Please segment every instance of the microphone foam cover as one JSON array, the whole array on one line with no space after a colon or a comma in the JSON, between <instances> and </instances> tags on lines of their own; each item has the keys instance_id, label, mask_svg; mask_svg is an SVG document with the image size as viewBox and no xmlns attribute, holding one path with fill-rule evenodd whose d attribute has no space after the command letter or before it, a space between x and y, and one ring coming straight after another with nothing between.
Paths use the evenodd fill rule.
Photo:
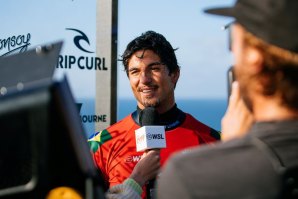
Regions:
<instances>
[{"instance_id":1,"label":"microphone foam cover","mask_svg":"<svg viewBox=\"0 0 298 199\"><path fill-rule=\"evenodd\" d=\"M139 118L140 124L142 126L146 126L159 125L159 119L160 121L159 115L157 111L154 107L146 107L145 109L141 110Z\"/></svg>"}]
</instances>

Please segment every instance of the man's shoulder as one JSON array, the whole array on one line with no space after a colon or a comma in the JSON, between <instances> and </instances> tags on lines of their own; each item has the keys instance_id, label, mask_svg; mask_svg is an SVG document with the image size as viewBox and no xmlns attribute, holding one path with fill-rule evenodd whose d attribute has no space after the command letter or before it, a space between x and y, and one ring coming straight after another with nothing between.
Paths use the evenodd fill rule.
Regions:
<instances>
[{"instance_id":1,"label":"man's shoulder","mask_svg":"<svg viewBox=\"0 0 298 199\"><path fill-rule=\"evenodd\" d=\"M182 153L178 154L175 158L182 159L188 161L188 159L191 160L199 158L204 158L208 157L211 161L214 157L214 159L218 156L224 156L228 154L237 153L241 153L242 151L242 147L246 149L251 147L251 143L246 140L242 139L235 139L230 141L224 142L218 142L213 145L206 145L195 148L186 152L187 153Z\"/></svg>"},{"instance_id":2,"label":"man's shoulder","mask_svg":"<svg viewBox=\"0 0 298 199\"><path fill-rule=\"evenodd\" d=\"M219 156L227 158L233 154L240 154L244 151L243 150L251 147L251 144L245 140L241 139L236 139L224 143L222 142L218 142L213 145L206 145L194 148L191 150L189 150L184 153L180 153L173 157L172 161L176 163L184 163L189 164L186 162L191 161L195 161L199 159L203 161L206 159L211 162L212 161L217 161Z\"/></svg>"},{"instance_id":3,"label":"man's shoulder","mask_svg":"<svg viewBox=\"0 0 298 199\"><path fill-rule=\"evenodd\" d=\"M129 115L128 115L122 119L117 122L106 128L106 130L110 132L113 131L121 129L127 129L131 128L131 127L136 125L136 124L132 118L131 114Z\"/></svg>"},{"instance_id":4,"label":"man's shoulder","mask_svg":"<svg viewBox=\"0 0 298 199\"><path fill-rule=\"evenodd\" d=\"M124 118L108 127L104 130L102 131L107 131L111 136L114 139L116 139L123 136L128 136L127 133L131 132L135 133L133 132L139 127L133 120L131 115L129 115Z\"/></svg>"},{"instance_id":5,"label":"man's shoulder","mask_svg":"<svg viewBox=\"0 0 298 199\"><path fill-rule=\"evenodd\" d=\"M188 125L190 129L191 128L198 132L200 135L205 134L212 137L213 138L217 140L220 140L221 135L220 131L216 130L215 129L200 121L193 117L191 114L187 113L186 112L186 116L185 125Z\"/></svg>"},{"instance_id":6,"label":"man's shoulder","mask_svg":"<svg viewBox=\"0 0 298 199\"><path fill-rule=\"evenodd\" d=\"M193 126L200 126L205 128L209 128L207 129L212 128L206 124L205 124L202 122L198 120L192 115L188 113L186 113L186 122L193 124Z\"/></svg>"},{"instance_id":7,"label":"man's shoulder","mask_svg":"<svg viewBox=\"0 0 298 199\"><path fill-rule=\"evenodd\" d=\"M96 152L100 146L105 145L108 143L113 144L111 143L117 142L118 139L122 139L124 137L129 137L128 133L133 132L138 127L133 120L131 116L131 115L126 116L126 117L112 125L101 131L96 132L89 137L88 142L93 152Z\"/></svg>"},{"instance_id":8,"label":"man's shoulder","mask_svg":"<svg viewBox=\"0 0 298 199\"><path fill-rule=\"evenodd\" d=\"M179 181L183 183L194 196L210 195L214 187L217 187L216 193L223 198L227 198L232 195L240 197L249 193L259 193L260 190L267 190L271 186L276 186L278 178L276 176L275 171L267 157L260 153L258 149L247 139L238 139L223 143L218 143L211 146L206 145L184 153L179 153L171 157L166 166L165 171L169 168L171 173L175 173Z\"/></svg>"},{"instance_id":9,"label":"man's shoulder","mask_svg":"<svg viewBox=\"0 0 298 199\"><path fill-rule=\"evenodd\" d=\"M230 174L230 175L235 174L247 176L250 172L261 167L265 168L272 167L270 162L267 157L262 154L259 150L252 142L249 138L242 138L224 142L218 142L212 145L206 145L194 148L183 153L179 153L171 158L169 161L170 164L175 165L176 170L192 171L196 168L196 175L209 175L210 177L214 177L218 176L225 177ZM258 164L253 164L253 162L258 162Z\"/></svg>"}]
</instances>

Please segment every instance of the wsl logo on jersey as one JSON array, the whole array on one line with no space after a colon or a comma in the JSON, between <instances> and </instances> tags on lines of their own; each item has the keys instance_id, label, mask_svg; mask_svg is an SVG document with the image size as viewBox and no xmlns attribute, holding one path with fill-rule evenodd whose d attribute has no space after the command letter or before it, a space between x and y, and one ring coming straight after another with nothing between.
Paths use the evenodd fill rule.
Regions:
<instances>
[{"instance_id":1,"label":"wsl logo on jersey","mask_svg":"<svg viewBox=\"0 0 298 199\"><path fill-rule=\"evenodd\" d=\"M59 59L56 68L61 69L72 69L76 68L82 70L98 70L107 71L108 69L106 66L104 57L101 58L99 57L90 56L90 54L94 54L94 50L90 50L90 42L88 37L83 31L73 28L66 28L66 30L71 32L74 36L73 39L73 43L76 48L80 51L81 56L69 55L59 55ZM81 54L86 54L84 55Z\"/></svg>"},{"instance_id":2,"label":"wsl logo on jersey","mask_svg":"<svg viewBox=\"0 0 298 199\"><path fill-rule=\"evenodd\" d=\"M125 163L136 163L140 160L142 156L140 155L128 155L125 159Z\"/></svg>"}]
</instances>

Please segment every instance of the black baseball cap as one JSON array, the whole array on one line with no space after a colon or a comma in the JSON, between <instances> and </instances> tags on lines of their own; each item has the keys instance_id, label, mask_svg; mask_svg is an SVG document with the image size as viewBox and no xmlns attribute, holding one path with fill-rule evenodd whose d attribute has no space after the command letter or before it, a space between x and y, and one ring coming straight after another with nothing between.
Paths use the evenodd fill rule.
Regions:
<instances>
[{"instance_id":1,"label":"black baseball cap","mask_svg":"<svg viewBox=\"0 0 298 199\"><path fill-rule=\"evenodd\" d=\"M214 8L203 10L207 13L225 16L230 16L235 18L237 23L241 24L247 31L253 34L267 43L293 52L298 53L298 0L237 0L233 7L218 8Z\"/></svg>"}]
</instances>

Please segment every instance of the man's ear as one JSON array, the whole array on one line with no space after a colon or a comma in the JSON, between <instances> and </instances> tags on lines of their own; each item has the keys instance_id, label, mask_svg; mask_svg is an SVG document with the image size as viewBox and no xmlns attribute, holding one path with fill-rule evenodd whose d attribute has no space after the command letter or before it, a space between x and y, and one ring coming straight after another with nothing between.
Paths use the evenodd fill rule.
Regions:
<instances>
[{"instance_id":1,"label":"man's ear","mask_svg":"<svg viewBox=\"0 0 298 199\"><path fill-rule=\"evenodd\" d=\"M178 70L173 72L172 71L171 78L174 84L175 83L176 84L180 76L180 69L176 69Z\"/></svg>"},{"instance_id":2,"label":"man's ear","mask_svg":"<svg viewBox=\"0 0 298 199\"><path fill-rule=\"evenodd\" d=\"M246 62L249 67L249 70L251 74L257 74L262 70L263 66L264 59L262 53L257 49L253 47L248 47L245 52L245 56Z\"/></svg>"}]
</instances>

